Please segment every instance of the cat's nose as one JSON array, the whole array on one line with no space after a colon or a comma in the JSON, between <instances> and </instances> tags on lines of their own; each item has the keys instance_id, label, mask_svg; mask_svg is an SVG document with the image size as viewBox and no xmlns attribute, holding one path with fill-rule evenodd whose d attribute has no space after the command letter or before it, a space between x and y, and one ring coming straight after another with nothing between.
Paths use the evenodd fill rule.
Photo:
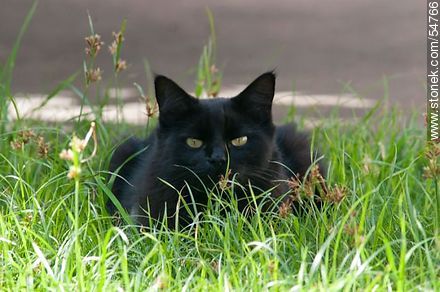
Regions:
<instances>
[{"instance_id":1,"label":"cat's nose","mask_svg":"<svg viewBox=\"0 0 440 292\"><path fill-rule=\"evenodd\" d=\"M226 162L226 161L225 157L212 157L208 159L208 162L213 165L218 166L224 165Z\"/></svg>"},{"instance_id":2,"label":"cat's nose","mask_svg":"<svg viewBox=\"0 0 440 292\"><path fill-rule=\"evenodd\" d=\"M213 165L217 167L226 164L226 157L224 151L221 151L217 150L212 153L211 157L208 158L208 162Z\"/></svg>"}]
</instances>

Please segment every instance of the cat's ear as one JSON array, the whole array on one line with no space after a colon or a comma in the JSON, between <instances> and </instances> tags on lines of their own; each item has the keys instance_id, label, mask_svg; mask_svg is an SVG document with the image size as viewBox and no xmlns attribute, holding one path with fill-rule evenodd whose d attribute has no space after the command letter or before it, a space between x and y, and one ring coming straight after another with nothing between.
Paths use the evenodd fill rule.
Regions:
<instances>
[{"instance_id":1,"label":"cat's ear","mask_svg":"<svg viewBox=\"0 0 440 292\"><path fill-rule=\"evenodd\" d=\"M275 81L276 77L273 72L268 72L263 74L257 78L249 85L237 96L232 99L233 103L244 112L246 112L250 114L261 121L272 121L272 117L271 113L273 100L275 91Z\"/></svg>"},{"instance_id":2,"label":"cat's ear","mask_svg":"<svg viewBox=\"0 0 440 292\"><path fill-rule=\"evenodd\" d=\"M161 75L157 75L154 82L155 86L156 99L158 104L161 120L166 119L172 118L176 119L183 114L187 113L198 101L187 93L173 81L166 77Z\"/></svg>"}]
</instances>

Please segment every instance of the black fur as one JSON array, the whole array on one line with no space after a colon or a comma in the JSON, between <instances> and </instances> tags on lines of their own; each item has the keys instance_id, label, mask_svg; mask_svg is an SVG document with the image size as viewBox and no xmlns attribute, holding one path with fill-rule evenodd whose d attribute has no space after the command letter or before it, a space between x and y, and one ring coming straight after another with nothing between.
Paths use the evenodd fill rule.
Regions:
<instances>
[{"instance_id":1,"label":"black fur","mask_svg":"<svg viewBox=\"0 0 440 292\"><path fill-rule=\"evenodd\" d=\"M287 184L281 180L286 180L294 174L304 176L311 163L310 146L307 134L297 132L294 125L274 126L271 112L275 86L275 76L271 71L260 76L236 97L229 99L220 98L205 100L200 100L190 96L171 80L163 76L157 76L155 80L156 96L160 111L159 125L145 141L131 138L117 148L111 160L110 171L119 173L112 187L112 191L122 205L139 224L149 225L145 211L154 219L161 219L166 213L169 225L174 224L176 209L179 199L177 190L182 192L182 198L191 206L190 186L193 200L200 209L208 202L206 187L211 188L225 172L229 160L232 176L236 175L237 181L244 186L250 185L259 192L273 188L271 195L275 198L284 195L288 192ZM241 212L247 207L247 200L241 200L247 193L238 188L236 192ZM203 146L197 149L189 147L186 143L186 138L196 138L203 141ZM179 211L179 222L190 223L192 218L182 207ZM238 147L231 144L232 140L242 136L247 136L247 144ZM109 201L108 208L111 213L115 212L115 206Z\"/></svg>"}]
</instances>

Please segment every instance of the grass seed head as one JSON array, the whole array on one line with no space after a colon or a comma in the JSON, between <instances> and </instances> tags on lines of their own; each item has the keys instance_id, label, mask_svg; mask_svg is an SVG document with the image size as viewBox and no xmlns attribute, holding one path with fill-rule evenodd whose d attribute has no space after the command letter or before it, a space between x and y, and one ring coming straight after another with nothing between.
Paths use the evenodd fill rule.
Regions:
<instances>
[{"instance_id":1,"label":"grass seed head","mask_svg":"<svg viewBox=\"0 0 440 292\"><path fill-rule=\"evenodd\" d=\"M68 178L71 179L77 179L79 176L81 172L81 168L78 166L76 166L72 165L71 167L70 165L69 171L67 175Z\"/></svg>"},{"instance_id":2,"label":"grass seed head","mask_svg":"<svg viewBox=\"0 0 440 292\"><path fill-rule=\"evenodd\" d=\"M44 137L39 135L37 135L31 130L24 130L20 132L19 132L16 139L11 141L10 145L13 150L22 150L26 144L33 146L34 148L35 147L40 157L46 157L49 152L49 143L46 143Z\"/></svg>"},{"instance_id":3,"label":"grass seed head","mask_svg":"<svg viewBox=\"0 0 440 292\"><path fill-rule=\"evenodd\" d=\"M61 159L69 161L70 166L67 178L72 179L78 180L81 173L81 164L86 162L95 156L97 149L96 126L95 122L92 122L89 130L84 139L81 139L74 135L73 136L70 143L69 142L70 150L63 149L59 155ZM83 160L83 153L91 137L94 142L94 148L92 154L87 158Z\"/></svg>"},{"instance_id":4,"label":"grass seed head","mask_svg":"<svg viewBox=\"0 0 440 292\"><path fill-rule=\"evenodd\" d=\"M20 150L25 146L23 145L27 144L36 137L35 133L31 130L22 130L17 134L17 138L11 141L10 144L11 148L14 150Z\"/></svg>"},{"instance_id":5,"label":"grass seed head","mask_svg":"<svg viewBox=\"0 0 440 292\"><path fill-rule=\"evenodd\" d=\"M72 161L74 156L73 157L73 153L71 149L63 149L59 155L60 159L65 160Z\"/></svg>"},{"instance_id":6,"label":"grass seed head","mask_svg":"<svg viewBox=\"0 0 440 292\"><path fill-rule=\"evenodd\" d=\"M47 157L47 156L49 152L49 143L46 143L44 137L38 135L37 140L38 154L42 157Z\"/></svg>"},{"instance_id":7,"label":"grass seed head","mask_svg":"<svg viewBox=\"0 0 440 292\"><path fill-rule=\"evenodd\" d=\"M17 135L20 137L24 144L27 144L30 140L35 138L36 136L36 134L31 130L23 130Z\"/></svg>"},{"instance_id":8,"label":"grass seed head","mask_svg":"<svg viewBox=\"0 0 440 292\"><path fill-rule=\"evenodd\" d=\"M295 177L291 177L291 179L287 181L288 187L292 190L292 194L291 197L295 200L299 200L301 192L301 187L302 183L299 178Z\"/></svg>"},{"instance_id":9,"label":"grass seed head","mask_svg":"<svg viewBox=\"0 0 440 292\"><path fill-rule=\"evenodd\" d=\"M21 150L23 148L24 144L22 141L14 140L10 142L10 145L13 150Z\"/></svg>"},{"instance_id":10,"label":"grass seed head","mask_svg":"<svg viewBox=\"0 0 440 292\"><path fill-rule=\"evenodd\" d=\"M115 71L118 73L127 69L127 65L125 60L119 59L116 63L115 67Z\"/></svg>"},{"instance_id":11,"label":"grass seed head","mask_svg":"<svg viewBox=\"0 0 440 292\"><path fill-rule=\"evenodd\" d=\"M95 57L96 57L99 52L104 44L105 43L101 41L101 36L97 34L96 34L86 37L85 39L87 46L85 49L86 54L94 58Z\"/></svg>"},{"instance_id":12,"label":"grass seed head","mask_svg":"<svg viewBox=\"0 0 440 292\"><path fill-rule=\"evenodd\" d=\"M155 279L154 284L154 288L159 289L166 289L168 286L168 278L166 274L162 273Z\"/></svg>"},{"instance_id":13,"label":"grass seed head","mask_svg":"<svg viewBox=\"0 0 440 292\"><path fill-rule=\"evenodd\" d=\"M286 200L282 202L279 208L279 215L281 218L285 218L289 216L292 212L292 204L293 200L290 195Z\"/></svg>"},{"instance_id":14,"label":"grass seed head","mask_svg":"<svg viewBox=\"0 0 440 292\"><path fill-rule=\"evenodd\" d=\"M347 196L348 190L345 186L341 186L335 185L335 186L330 188L330 190L326 193L325 197L327 201L334 203L339 203Z\"/></svg>"},{"instance_id":15,"label":"grass seed head","mask_svg":"<svg viewBox=\"0 0 440 292\"><path fill-rule=\"evenodd\" d=\"M357 234L358 232L358 226L354 224L355 225L351 224L347 224L345 225L344 226L344 232L349 236L353 236Z\"/></svg>"},{"instance_id":16,"label":"grass seed head","mask_svg":"<svg viewBox=\"0 0 440 292\"><path fill-rule=\"evenodd\" d=\"M118 46L116 42L117 41L113 41L109 47L108 48L111 55L113 55L117 52L117 48Z\"/></svg>"},{"instance_id":17,"label":"grass seed head","mask_svg":"<svg viewBox=\"0 0 440 292\"><path fill-rule=\"evenodd\" d=\"M70 143L69 142L69 146L71 146L72 150L79 153L81 152L85 149L86 145L86 141L83 139L81 139L74 135Z\"/></svg>"},{"instance_id":18,"label":"grass seed head","mask_svg":"<svg viewBox=\"0 0 440 292\"><path fill-rule=\"evenodd\" d=\"M440 158L440 143L430 142L429 142L426 149L426 157L431 160L431 159L435 159Z\"/></svg>"},{"instance_id":19,"label":"grass seed head","mask_svg":"<svg viewBox=\"0 0 440 292\"><path fill-rule=\"evenodd\" d=\"M213 260L210 265L211 265L212 270L216 273L219 273L220 271L220 265L218 261L217 260Z\"/></svg>"},{"instance_id":20,"label":"grass seed head","mask_svg":"<svg viewBox=\"0 0 440 292\"><path fill-rule=\"evenodd\" d=\"M112 32L113 37L116 44L117 45L121 44L125 39L123 36L122 32L120 30L119 32L115 33L117 32Z\"/></svg>"},{"instance_id":21,"label":"grass seed head","mask_svg":"<svg viewBox=\"0 0 440 292\"><path fill-rule=\"evenodd\" d=\"M224 191L230 188L231 186L230 175L231 177L231 169L228 169L226 175L220 175L219 179L218 184L221 190Z\"/></svg>"},{"instance_id":22,"label":"grass seed head","mask_svg":"<svg viewBox=\"0 0 440 292\"><path fill-rule=\"evenodd\" d=\"M87 84L93 83L101 80L102 78L102 72L103 72L99 67L95 69L90 69L86 71L86 80Z\"/></svg>"},{"instance_id":23,"label":"grass seed head","mask_svg":"<svg viewBox=\"0 0 440 292\"><path fill-rule=\"evenodd\" d=\"M440 143L433 142L429 142L427 145L425 152L426 157L428 160L428 165L424 167L423 168L423 176L428 179L432 179L437 178L440 176Z\"/></svg>"},{"instance_id":24,"label":"grass seed head","mask_svg":"<svg viewBox=\"0 0 440 292\"><path fill-rule=\"evenodd\" d=\"M148 96L143 96L145 100L146 104L146 113L148 118L153 117L157 115L159 111L157 102L156 101L150 102L151 98L147 95Z\"/></svg>"},{"instance_id":25,"label":"grass seed head","mask_svg":"<svg viewBox=\"0 0 440 292\"><path fill-rule=\"evenodd\" d=\"M370 157L366 154L363 159L362 161L363 167L363 169L366 174L371 173L372 169L372 161Z\"/></svg>"}]
</instances>

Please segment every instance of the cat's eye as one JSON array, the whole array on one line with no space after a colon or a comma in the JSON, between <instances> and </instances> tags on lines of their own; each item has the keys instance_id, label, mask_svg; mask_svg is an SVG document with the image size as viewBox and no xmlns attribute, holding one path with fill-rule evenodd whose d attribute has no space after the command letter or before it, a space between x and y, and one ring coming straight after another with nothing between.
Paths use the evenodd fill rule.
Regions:
<instances>
[{"instance_id":1,"label":"cat's eye","mask_svg":"<svg viewBox=\"0 0 440 292\"><path fill-rule=\"evenodd\" d=\"M242 146L246 144L248 139L247 136L242 136L237 138L236 138L232 140L231 139L231 144L234 146L238 147Z\"/></svg>"},{"instance_id":2,"label":"cat's eye","mask_svg":"<svg viewBox=\"0 0 440 292\"><path fill-rule=\"evenodd\" d=\"M187 138L186 140L186 144L190 147L193 148L197 149L195 148L200 148L203 144L203 142L201 140L193 138Z\"/></svg>"}]
</instances>

